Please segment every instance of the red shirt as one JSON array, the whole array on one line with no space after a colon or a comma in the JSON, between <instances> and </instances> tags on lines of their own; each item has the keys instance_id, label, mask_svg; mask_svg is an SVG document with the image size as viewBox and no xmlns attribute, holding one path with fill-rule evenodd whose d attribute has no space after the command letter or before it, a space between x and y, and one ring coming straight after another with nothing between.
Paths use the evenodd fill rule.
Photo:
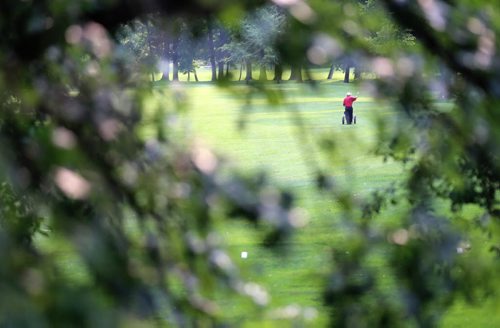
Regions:
<instances>
[{"instance_id":1,"label":"red shirt","mask_svg":"<svg viewBox=\"0 0 500 328\"><path fill-rule=\"evenodd\" d=\"M353 102L357 100L357 97L349 96L348 96L344 98L343 102L343 106L348 107L352 107Z\"/></svg>"}]
</instances>

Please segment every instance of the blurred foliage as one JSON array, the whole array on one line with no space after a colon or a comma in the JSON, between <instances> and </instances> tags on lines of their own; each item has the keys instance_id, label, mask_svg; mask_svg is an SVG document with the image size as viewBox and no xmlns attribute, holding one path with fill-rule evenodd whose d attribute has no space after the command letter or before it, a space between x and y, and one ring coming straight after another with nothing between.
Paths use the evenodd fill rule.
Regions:
<instances>
[{"instance_id":1,"label":"blurred foliage","mask_svg":"<svg viewBox=\"0 0 500 328\"><path fill-rule=\"evenodd\" d=\"M149 14L227 21L232 13L244 13L261 7L264 1L159 1L3 1L0 5L0 240L0 326L117 326L129 321L181 326L222 326L225 318L214 292L247 296L258 306L265 306L269 298L262 287L241 280L238 269L220 243L215 228L220 219L244 218L269 231L264 244L277 245L292 232L296 220L292 195L269 185L263 176L249 177L225 171L223 162L205 145L180 138L165 122L186 104L183 93L174 87L168 90L173 104L164 106L150 102L152 91L147 75L152 65L142 44L147 23L132 23L129 35L136 35L132 56L114 41L120 28ZM361 200L340 189L327 174L317 173L318 192L333 198L344 210L337 223L345 238L332 247L331 274L325 277L324 303L331 309L331 326L367 327L435 326L446 309L460 296L471 302L496 294L499 250L499 203L500 77L498 44L500 7L496 1L366 1L272 1L289 14L289 24L276 41L274 56L291 66L304 63L322 64L352 56L377 78L364 81L362 87L376 97L392 102L399 112L394 124L380 119L376 152L385 158L405 162L408 174L403 182ZM48 251L35 240L42 233L71 247L88 279L75 279L63 273L59 264L61 253ZM155 134L145 139L140 132L144 109L157 113ZM398 218L388 223L376 219L398 206ZM451 110L439 105L444 99L453 103ZM333 140L326 152L337 152ZM250 86L254 90L266 90L265 85ZM471 239L480 233L485 243ZM384 265L371 265L374 257ZM473 211L462 211L465 206L473 206Z\"/></svg>"}]
</instances>

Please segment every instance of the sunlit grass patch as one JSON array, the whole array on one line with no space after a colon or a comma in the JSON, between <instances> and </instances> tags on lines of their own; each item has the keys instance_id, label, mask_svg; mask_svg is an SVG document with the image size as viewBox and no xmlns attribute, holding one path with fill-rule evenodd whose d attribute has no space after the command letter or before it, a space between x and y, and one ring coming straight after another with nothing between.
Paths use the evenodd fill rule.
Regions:
<instances>
[{"instance_id":1,"label":"sunlit grass patch","mask_svg":"<svg viewBox=\"0 0 500 328\"><path fill-rule=\"evenodd\" d=\"M227 223L222 226L222 234L232 256L242 267L246 279L257 282L267 287L272 296L271 309L291 304L317 308L319 317L314 321L317 325L326 320L326 313L322 307L321 293L325 283L324 276L330 269L330 252L340 243L348 241L337 228L340 217L340 206L327 196L319 196L314 183L316 167L311 167L311 161L333 177L337 187L353 194L355 199L363 199L374 191L384 188L404 178L404 165L391 161L386 161L375 153L378 120L399 124L394 109L388 104L377 103L374 99L362 94L354 106L359 123L352 126L342 126L341 119L343 111L342 100L347 91L357 92L357 86L336 81L312 88L306 84L292 83L270 86L278 92L283 92L282 102L271 106L264 95L257 93L248 95L250 87L239 85L233 90L218 89L208 85L189 84L185 89L190 99L190 109L185 118L193 136L201 139L227 158L238 168L247 172L267 171L271 181L278 186L290 189L297 197L297 204L308 211L308 224L294 235L287 245L290 251L282 256L265 251L260 244L262 234L253 231L249 225L237 222ZM382 217L378 215L376 224L389 227L398 225L394 220L402 215L399 211L405 211L404 205L402 209L387 210ZM260 321L256 322L247 316L244 320L249 327L280 325L279 320ZM383 252L372 258L370 263L382 273L386 264ZM443 322L450 328L460 315L461 304L449 311L450 318ZM319 150L324 140L328 140L335 145L330 157ZM480 317L488 309L479 308L468 311L471 322ZM380 275L380 284L389 290L394 282L388 275ZM235 317L243 318L242 309L233 308ZM450 109L449 103L441 103L439 108ZM240 259L241 251L248 252L248 258Z\"/></svg>"}]
</instances>

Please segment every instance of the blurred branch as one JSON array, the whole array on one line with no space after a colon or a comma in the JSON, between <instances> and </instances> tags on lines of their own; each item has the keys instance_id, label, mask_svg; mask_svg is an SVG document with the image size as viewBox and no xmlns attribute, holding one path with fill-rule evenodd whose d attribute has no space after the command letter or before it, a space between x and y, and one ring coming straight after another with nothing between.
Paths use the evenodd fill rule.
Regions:
<instances>
[{"instance_id":1,"label":"blurred branch","mask_svg":"<svg viewBox=\"0 0 500 328\"><path fill-rule=\"evenodd\" d=\"M440 58L444 64L448 66L454 71L461 73L465 79L485 92L498 97L500 96L500 72L499 67L495 67L500 60L498 51L491 55L493 56L491 60L492 67L482 68L475 68L473 62L468 62L460 58L464 45L462 41L464 37L453 37L459 27L451 25L451 22L445 22L447 28L442 31L433 27L416 1L382 0L391 14L394 20L401 26L410 30L425 47L429 51ZM454 11L459 11L462 9L456 4L449 8ZM467 13L463 13L464 17L469 17ZM437 9L438 8L426 8L426 10ZM462 20L460 24L465 24Z\"/></svg>"}]
</instances>

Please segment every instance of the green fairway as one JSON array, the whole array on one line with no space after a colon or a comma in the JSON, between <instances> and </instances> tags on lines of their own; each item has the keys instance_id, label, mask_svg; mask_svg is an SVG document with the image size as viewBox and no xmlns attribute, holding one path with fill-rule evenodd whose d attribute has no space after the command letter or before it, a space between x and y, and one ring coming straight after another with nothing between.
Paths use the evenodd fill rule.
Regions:
<instances>
[{"instance_id":1,"label":"green fairway","mask_svg":"<svg viewBox=\"0 0 500 328\"><path fill-rule=\"evenodd\" d=\"M269 105L267 98L259 92L248 98L249 89L243 82L230 89L223 89L209 83L180 84L179 89L186 97L188 111L177 119L176 123L182 134L187 134L210 146L233 167L245 173L265 170L274 185L291 190L297 197L297 205L307 211L308 223L296 232L289 242L286 254L274 253L261 246L262 235L246 222L224 222L220 231L233 259L239 264L245 279L265 286L270 296L270 307L266 310L263 321L254 318L263 317L252 307L234 298L225 299L226 295L221 295L224 315L239 326L258 327L285 326L290 323L281 320L299 311L306 317L316 318L303 325L322 327L327 325L327 310L322 307L322 293L327 275L331 270L331 251L346 241L346 237L337 229L341 213L340 205L328 197L316 192L315 175L318 169L332 176L337 187L361 198L378 189L384 188L403 176L404 170L402 164L384 160L373 153L377 132L377 119L394 122L394 112L388 105L380 104L360 90L360 99L354 104L358 121L356 125L342 125L342 100L347 90L358 94L358 88L352 84L345 84L338 80L319 83L313 88L307 84L288 82L281 85L269 84L273 97L282 97L282 104L278 106ZM474 307L459 301L443 319L443 327L488 327L500 324L500 318L493 302ZM68 250L60 260L61 270L77 282L88 283L88 277L82 263ZM158 97L148 100L153 108L157 103L171 105L170 90L160 83L156 88ZM47 251L55 253L70 247L48 240L41 243ZM334 141L333 156L327 157L318 148L326 140ZM392 221L390 211L386 211L377 224L386 224ZM374 266L385 265L382 259L374 259ZM146 136L151 132L146 125L143 132ZM248 252L248 258L242 258L240 252ZM147 119L156 119L145 116L147 126L151 124Z\"/></svg>"},{"instance_id":2,"label":"green fairway","mask_svg":"<svg viewBox=\"0 0 500 328\"><path fill-rule=\"evenodd\" d=\"M276 91L284 91L283 106L270 106L262 94L247 98L248 88L242 85L230 91L217 88L208 84L191 84L184 86L190 102L185 124L188 129L241 170L255 172L262 168L270 173L271 180L281 187L290 188L299 198L297 204L308 212L309 223L292 238L290 250L286 255L269 253L259 245L259 236L250 225L239 222L228 224L222 231L234 259L242 265L246 279L267 286L271 296L271 309L293 304L306 308L307 313L316 315L315 325L324 326L327 312L322 310L321 294L325 275L330 269L329 253L343 238L335 228L339 212L338 204L326 198L322 198L315 192L314 175L318 167L333 176L338 187L360 196L367 195L371 191L385 187L402 176L403 168L399 163L385 162L374 154L373 149L377 131L376 119L392 120L390 108L376 102L367 95L361 94L355 105L358 124L350 126L340 124L343 111L342 99L347 91L358 92L355 86L338 81L322 83L313 88L307 85L289 82L279 86L270 85ZM463 327L483 322L483 309L467 308L467 321L461 321L464 305L457 305L444 320L445 326L456 327L469 322ZM264 323L251 321L251 315L242 312L244 308L228 302L226 313L238 318L245 318L247 326L273 324L280 316ZM334 158L323 158L318 151L318 144L326 137L337 145ZM239 254L244 251L248 253L248 258L242 259ZM297 122L301 122L302 129L297 127ZM244 121L244 129L239 128Z\"/></svg>"},{"instance_id":3,"label":"green fairway","mask_svg":"<svg viewBox=\"0 0 500 328\"><path fill-rule=\"evenodd\" d=\"M298 204L309 212L309 224L299 231L293 239L290 253L285 257L271 254L259 247L257 236L251 232L252 228L242 223L236 223L225 228L225 237L235 258L243 263L248 279L264 284L272 296L272 306L277 307L292 304L316 308L319 322L324 322L325 316L321 309L321 291L324 283L322 274L328 272L330 250L341 237L334 228L338 206L330 200L318 198L318 194L314 192L314 174L317 166L332 175L337 183L354 194L365 195L372 190L386 186L400 176L402 169L398 163L385 163L372 152L375 137L374 116L388 114L390 109L377 106L370 97L362 95L354 105L359 124L350 126L340 124L343 111L342 100L348 90L354 91L353 86L336 82L321 84L315 90L306 85L292 83L281 86L286 92L283 106L271 107L262 96L255 96L248 107L242 108L244 87L234 93L218 90L209 85L190 86L188 91L193 110L188 113L190 123L195 134L233 162L240 169L253 171L264 169L271 174L271 179L281 186L289 188L299 196ZM335 140L338 156L332 161L326 158L321 158L317 148L320 140L326 137ZM308 137L304 139L296 124L297 120L301 121ZM238 259L241 251L248 251L248 259ZM238 122L243 119L246 123L244 131L238 128ZM243 108L246 114L242 117Z\"/></svg>"},{"instance_id":4,"label":"green fairway","mask_svg":"<svg viewBox=\"0 0 500 328\"><path fill-rule=\"evenodd\" d=\"M366 193L376 188L380 188L397 178L401 170L397 164L385 164L370 153L374 137L374 128L370 118L375 115L374 110L383 115L387 109L376 107L370 98L361 97L355 107L359 123L355 126L342 126L342 98L352 86L337 83L321 85L318 90L311 90L309 86L292 83L282 87L286 90L285 106L270 107L262 97L252 98L252 105L246 109L247 114L241 118L242 108L241 95L218 90L210 86L192 87L189 91L194 110L189 113L189 118L196 135L233 161L238 167L251 170L266 169L277 184L291 188L300 198L298 204L309 212L309 224L293 238L290 255L286 257L274 256L257 245L258 240L250 227L242 223L235 224L230 228L226 228L225 237L231 248L234 258L243 262L248 278L266 286L273 297L272 306L280 306L291 304L315 308L318 314L325 314L320 310L323 281L321 274L328 271L329 249L337 238L341 238L334 228L337 206L328 199L314 198L314 168L311 159L345 186L350 185L353 193ZM344 160L334 167L327 167L317 151L317 141L325 135L332 136L337 142L341 151L345 153ZM305 143L295 124L298 114L310 138ZM247 123L245 130L239 131L237 122L243 118ZM249 251L249 257L245 260L239 260L240 251ZM320 321L325 320L324 315L320 315Z\"/></svg>"}]
</instances>

